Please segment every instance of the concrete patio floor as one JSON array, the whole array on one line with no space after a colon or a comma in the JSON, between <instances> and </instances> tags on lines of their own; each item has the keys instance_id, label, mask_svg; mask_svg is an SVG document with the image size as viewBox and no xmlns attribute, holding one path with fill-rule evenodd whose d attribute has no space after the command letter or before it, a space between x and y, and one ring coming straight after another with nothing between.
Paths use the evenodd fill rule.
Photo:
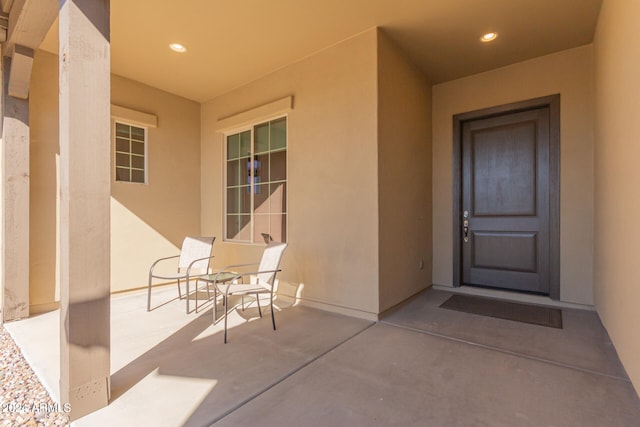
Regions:
<instances>
[{"instance_id":1,"label":"concrete patio floor","mask_svg":"<svg viewBox=\"0 0 640 427\"><path fill-rule=\"evenodd\" d=\"M222 322L212 325L211 304L201 313L185 315L183 301L174 300L175 287L154 292L154 303L168 302L147 314L145 292L118 296L112 298L112 400L109 406L74 422L79 426L164 426L313 425L386 426L390 425L583 426L640 426L640 400L624 371L610 341L595 312L563 308L564 330L555 329L445 310L437 306L452 294L434 290L427 290L377 324L301 306L281 306L276 315L278 330L272 332L269 315L259 320L255 306L231 314L228 345L222 344ZM53 312L5 325L54 399L59 402L58 312Z\"/></svg>"}]
</instances>

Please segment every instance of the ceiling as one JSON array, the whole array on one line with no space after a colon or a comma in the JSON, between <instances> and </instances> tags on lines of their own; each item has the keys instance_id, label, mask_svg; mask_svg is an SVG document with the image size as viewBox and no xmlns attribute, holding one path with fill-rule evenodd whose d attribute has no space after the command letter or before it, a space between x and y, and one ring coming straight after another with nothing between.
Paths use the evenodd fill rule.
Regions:
<instances>
[{"instance_id":1,"label":"ceiling","mask_svg":"<svg viewBox=\"0 0 640 427\"><path fill-rule=\"evenodd\" d=\"M378 25L412 58L434 84L478 73L542 55L592 43L601 0L240 0L189 0L182 2L163 0L111 0L111 72L199 102L207 101L294 62L324 48ZM57 52L57 21L40 47L51 52ZM480 43L479 36L488 31L499 32L499 37L491 43ZM172 42L182 43L189 50L179 55L167 47Z\"/></svg>"}]
</instances>

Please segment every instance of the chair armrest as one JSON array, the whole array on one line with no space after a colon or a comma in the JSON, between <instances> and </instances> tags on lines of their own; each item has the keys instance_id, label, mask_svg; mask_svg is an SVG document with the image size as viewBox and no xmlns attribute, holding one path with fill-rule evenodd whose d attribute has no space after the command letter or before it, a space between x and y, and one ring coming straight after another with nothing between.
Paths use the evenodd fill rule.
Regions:
<instances>
[{"instance_id":1,"label":"chair armrest","mask_svg":"<svg viewBox=\"0 0 640 427\"><path fill-rule=\"evenodd\" d=\"M181 255L176 255L174 256L173 256L161 258L157 260L151 265L149 273L150 276L153 276L153 271L155 267L159 262L164 261L170 259L177 258Z\"/></svg>"},{"instance_id":2,"label":"chair armrest","mask_svg":"<svg viewBox=\"0 0 640 427\"><path fill-rule=\"evenodd\" d=\"M200 261L206 260L208 259L209 260L215 257L216 256L209 256L211 257L200 258L195 260L190 263L187 269L187 275L186 273L187 279L191 276L191 269L194 264ZM205 275L203 274L201 274L200 276ZM204 273L207 274L208 272L207 270L207 273Z\"/></svg>"},{"instance_id":3,"label":"chair armrest","mask_svg":"<svg viewBox=\"0 0 640 427\"><path fill-rule=\"evenodd\" d=\"M237 280L238 278L250 275L255 275L263 273L276 273L282 271L281 269L276 269L278 270L268 270L256 271L241 273L236 274L233 278L224 281L227 282ZM233 272L229 272L221 271L222 272L218 272L216 276L222 273L231 273ZM225 298L228 294L228 292L229 288L228 287L225 293ZM215 282L216 288L218 285L217 281ZM221 288L219 290L222 292Z\"/></svg>"},{"instance_id":4,"label":"chair armrest","mask_svg":"<svg viewBox=\"0 0 640 427\"><path fill-rule=\"evenodd\" d=\"M226 270L229 270L230 268L245 267L259 265L259 263L249 263L245 264L237 264L224 266L222 269L222 271L226 272L230 272Z\"/></svg>"},{"instance_id":5,"label":"chair armrest","mask_svg":"<svg viewBox=\"0 0 640 427\"><path fill-rule=\"evenodd\" d=\"M281 269L277 269L275 270L267 270L255 271L240 273L239 272L237 276L240 277L250 275L255 275L265 273L275 273L283 271Z\"/></svg>"}]
</instances>

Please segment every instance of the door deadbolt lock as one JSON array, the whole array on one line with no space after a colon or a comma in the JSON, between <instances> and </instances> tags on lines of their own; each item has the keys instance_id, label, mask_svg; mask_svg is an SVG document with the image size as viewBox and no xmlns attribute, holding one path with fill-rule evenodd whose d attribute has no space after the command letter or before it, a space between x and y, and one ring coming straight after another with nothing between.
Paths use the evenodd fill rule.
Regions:
<instances>
[{"instance_id":1,"label":"door deadbolt lock","mask_svg":"<svg viewBox=\"0 0 640 427\"><path fill-rule=\"evenodd\" d=\"M463 214L463 219L464 217L463 226L463 239L464 243L468 243L469 241L469 236L468 238L469 230L469 219L468 221L469 215L469 211L464 209Z\"/></svg>"}]
</instances>

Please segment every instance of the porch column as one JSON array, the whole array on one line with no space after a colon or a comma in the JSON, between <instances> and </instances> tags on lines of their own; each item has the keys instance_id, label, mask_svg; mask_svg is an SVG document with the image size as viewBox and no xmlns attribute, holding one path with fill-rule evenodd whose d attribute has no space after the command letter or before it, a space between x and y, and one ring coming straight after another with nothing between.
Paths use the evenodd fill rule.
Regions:
<instances>
[{"instance_id":1,"label":"porch column","mask_svg":"<svg viewBox=\"0 0 640 427\"><path fill-rule=\"evenodd\" d=\"M59 21L60 99L60 248L61 282L60 390L62 403L71 403L71 421L107 405L110 391L110 96L110 0L60 0Z\"/></svg>"},{"instance_id":2,"label":"porch column","mask_svg":"<svg viewBox=\"0 0 640 427\"><path fill-rule=\"evenodd\" d=\"M29 169L29 102L25 99L19 99L9 95L9 83L11 72L11 58L2 58L2 201L2 250L1 263L2 295L2 322L29 317L29 198L30 194Z\"/></svg>"},{"instance_id":3,"label":"porch column","mask_svg":"<svg viewBox=\"0 0 640 427\"><path fill-rule=\"evenodd\" d=\"M39 46L57 16L58 7L55 0L0 0L0 7L3 13L9 15L7 20L0 20L1 62L0 68L2 75L0 100L2 104L2 164L1 182L2 195L0 201L2 208L0 271L2 300L2 321L18 320L29 315L29 165L29 89L34 52Z\"/></svg>"}]
</instances>

